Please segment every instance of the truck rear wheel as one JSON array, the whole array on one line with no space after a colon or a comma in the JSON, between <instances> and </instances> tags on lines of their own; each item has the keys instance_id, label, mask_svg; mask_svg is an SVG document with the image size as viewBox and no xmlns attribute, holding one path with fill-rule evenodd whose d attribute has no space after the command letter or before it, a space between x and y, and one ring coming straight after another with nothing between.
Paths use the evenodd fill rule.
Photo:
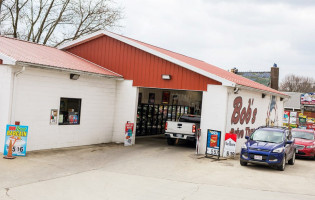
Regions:
<instances>
[{"instance_id":1,"label":"truck rear wheel","mask_svg":"<svg viewBox=\"0 0 315 200\"><path fill-rule=\"evenodd\" d=\"M171 138L167 138L167 144L170 145L174 145L175 143L175 139Z\"/></svg>"}]
</instances>

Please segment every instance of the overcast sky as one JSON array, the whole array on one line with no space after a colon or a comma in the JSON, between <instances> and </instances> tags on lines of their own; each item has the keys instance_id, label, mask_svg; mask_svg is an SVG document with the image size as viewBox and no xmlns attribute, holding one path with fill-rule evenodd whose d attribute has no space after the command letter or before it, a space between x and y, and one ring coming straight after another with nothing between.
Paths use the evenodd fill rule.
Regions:
<instances>
[{"instance_id":1,"label":"overcast sky","mask_svg":"<svg viewBox=\"0 0 315 200\"><path fill-rule=\"evenodd\" d=\"M280 68L280 79L289 74L295 74L315 77L315 0L192 0L116 0L117 4L124 8L124 18L120 23L123 27L114 31L126 36L199 59L224 69L237 68L241 71L268 71L275 62Z\"/></svg>"}]
</instances>

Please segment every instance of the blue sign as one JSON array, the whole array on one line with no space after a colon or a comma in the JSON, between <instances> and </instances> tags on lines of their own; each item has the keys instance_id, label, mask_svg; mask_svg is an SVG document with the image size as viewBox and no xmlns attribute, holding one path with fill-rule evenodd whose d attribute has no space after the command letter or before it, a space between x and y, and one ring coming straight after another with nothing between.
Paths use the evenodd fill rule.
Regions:
<instances>
[{"instance_id":1,"label":"blue sign","mask_svg":"<svg viewBox=\"0 0 315 200\"><path fill-rule=\"evenodd\" d=\"M220 151L220 147L221 133L222 132L218 131L208 129L207 134L207 141L206 154L215 155L219 155Z\"/></svg>"},{"instance_id":2,"label":"blue sign","mask_svg":"<svg viewBox=\"0 0 315 200\"><path fill-rule=\"evenodd\" d=\"M6 134L4 152L5 157L8 153L10 143L11 141L12 147L12 155L15 156L26 156L26 150L28 131L28 126L11 125L7 125L6 130Z\"/></svg>"}]
</instances>

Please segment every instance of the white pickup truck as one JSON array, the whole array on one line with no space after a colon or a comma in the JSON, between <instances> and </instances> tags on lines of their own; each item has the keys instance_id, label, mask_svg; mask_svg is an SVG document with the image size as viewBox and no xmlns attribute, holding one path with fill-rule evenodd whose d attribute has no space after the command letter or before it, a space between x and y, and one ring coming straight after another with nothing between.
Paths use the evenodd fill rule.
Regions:
<instances>
[{"instance_id":1,"label":"white pickup truck","mask_svg":"<svg viewBox=\"0 0 315 200\"><path fill-rule=\"evenodd\" d=\"M167 143L170 145L174 145L176 140L177 139L195 141L196 139L196 133L200 126L200 116L198 115L184 115L180 117L178 122L172 121L167 121L165 127L165 134L167 139Z\"/></svg>"}]
</instances>

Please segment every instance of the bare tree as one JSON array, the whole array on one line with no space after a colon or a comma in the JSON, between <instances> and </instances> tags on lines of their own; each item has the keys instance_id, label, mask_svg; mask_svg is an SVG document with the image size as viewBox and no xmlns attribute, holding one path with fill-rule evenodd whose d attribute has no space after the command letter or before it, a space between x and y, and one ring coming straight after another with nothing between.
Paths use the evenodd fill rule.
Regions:
<instances>
[{"instance_id":1,"label":"bare tree","mask_svg":"<svg viewBox=\"0 0 315 200\"><path fill-rule=\"evenodd\" d=\"M3 0L0 0L0 13L1 15L1 10L3 2Z\"/></svg>"},{"instance_id":2,"label":"bare tree","mask_svg":"<svg viewBox=\"0 0 315 200\"><path fill-rule=\"evenodd\" d=\"M300 92L302 93L315 92L315 79L310 77L298 76L292 74L285 77L282 81L280 85L280 89L281 91L292 92Z\"/></svg>"},{"instance_id":3,"label":"bare tree","mask_svg":"<svg viewBox=\"0 0 315 200\"><path fill-rule=\"evenodd\" d=\"M114 2L110 0L1 0L3 9L3 13L9 13L4 17L0 18L0 23L3 22L0 26L0 34L47 45L56 46L60 45L67 41L71 41L80 37L103 29L107 29L120 26L117 24L122 17L122 9L118 7L114 7Z\"/></svg>"},{"instance_id":4,"label":"bare tree","mask_svg":"<svg viewBox=\"0 0 315 200\"><path fill-rule=\"evenodd\" d=\"M6 0L0 0L0 31L1 29L1 23L5 18L6 14L3 10L3 5L5 1Z\"/></svg>"}]
</instances>

